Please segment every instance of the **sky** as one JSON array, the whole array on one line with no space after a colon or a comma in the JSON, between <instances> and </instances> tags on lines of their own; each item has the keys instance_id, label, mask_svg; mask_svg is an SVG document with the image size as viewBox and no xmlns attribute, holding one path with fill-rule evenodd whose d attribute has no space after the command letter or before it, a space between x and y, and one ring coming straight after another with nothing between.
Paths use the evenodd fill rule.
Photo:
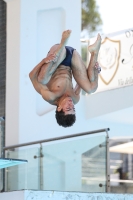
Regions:
<instances>
[{"instance_id":1,"label":"sky","mask_svg":"<svg viewBox=\"0 0 133 200\"><path fill-rule=\"evenodd\" d=\"M133 27L133 0L96 0L99 7L99 12L100 12L103 23L102 30L103 28L103 33L107 34L110 33L126 29L131 28Z\"/></svg>"}]
</instances>

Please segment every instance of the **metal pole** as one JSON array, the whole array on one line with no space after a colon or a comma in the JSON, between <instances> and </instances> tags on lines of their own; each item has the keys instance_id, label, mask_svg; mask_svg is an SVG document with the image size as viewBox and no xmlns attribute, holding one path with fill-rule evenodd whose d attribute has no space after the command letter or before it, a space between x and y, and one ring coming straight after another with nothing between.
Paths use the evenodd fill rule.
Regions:
<instances>
[{"instance_id":1,"label":"metal pole","mask_svg":"<svg viewBox=\"0 0 133 200\"><path fill-rule=\"evenodd\" d=\"M107 129L106 132L107 136L106 141L106 145L107 143L106 148L106 192L109 193L110 191L110 162L109 147L109 137Z\"/></svg>"},{"instance_id":2,"label":"metal pole","mask_svg":"<svg viewBox=\"0 0 133 200\"><path fill-rule=\"evenodd\" d=\"M43 155L42 148L42 144L40 144L40 190L43 190L43 181L44 177L43 176Z\"/></svg>"}]
</instances>

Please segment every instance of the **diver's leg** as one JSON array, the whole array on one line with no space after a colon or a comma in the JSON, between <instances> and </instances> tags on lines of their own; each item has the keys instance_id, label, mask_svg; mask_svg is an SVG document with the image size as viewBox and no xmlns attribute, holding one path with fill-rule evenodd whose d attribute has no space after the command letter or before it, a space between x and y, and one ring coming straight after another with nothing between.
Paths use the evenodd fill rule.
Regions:
<instances>
[{"instance_id":1,"label":"diver's leg","mask_svg":"<svg viewBox=\"0 0 133 200\"><path fill-rule=\"evenodd\" d=\"M55 51L59 45L54 45L50 50L46 58L46 62L42 65L38 74L38 82L42 83L43 84L47 84L51 78L52 75L56 70L59 65L64 59L66 56L66 51L65 47L61 49L63 50L58 55L57 57L55 54ZM55 58L51 60L50 57L51 55L55 55L54 57Z\"/></svg>"},{"instance_id":2,"label":"diver's leg","mask_svg":"<svg viewBox=\"0 0 133 200\"><path fill-rule=\"evenodd\" d=\"M42 66L38 74L38 82L42 83L43 84L47 84L49 81L52 75L55 71L59 65L64 59L66 56L66 51L65 46L69 37L70 37L71 31L69 30L62 32L62 36L60 44L54 45L50 50L50 51L45 59L45 63ZM51 55L52 57L54 54L54 59L51 59Z\"/></svg>"},{"instance_id":3,"label":"diver's leg","mask_svg":"<svg viewBox=\"0 0 133 200\"><path fill-rule=\"evenodd\" d=\"M98 36L96 42L92 45L89 46L88 49L91 55L91 56L88 68L87 67L87 71L90 82L98 81L98 74L100 71L100 69L97 62L99 50L101 45L101 37L98 33Z\"/></svg>"},{"instance_id":4,"label":"diver's leg","mask_svg":"<svg viewBox=\"0 0 133 200\"><path fill-rule=\"evenodd\" d=\"M95 92L98 86L98 66L97 61L98 53L100 48L101 42L101 38L98 34L97 40L94 44L89 47L89 52L90 50L91 56L90 62L87 70L86 67L83 62L80 56L77 51L75 51L73 52L72 61L72 69L73 75L76 81L80 87L88 93L90 93Z\"/></svg>"}]
</instances>

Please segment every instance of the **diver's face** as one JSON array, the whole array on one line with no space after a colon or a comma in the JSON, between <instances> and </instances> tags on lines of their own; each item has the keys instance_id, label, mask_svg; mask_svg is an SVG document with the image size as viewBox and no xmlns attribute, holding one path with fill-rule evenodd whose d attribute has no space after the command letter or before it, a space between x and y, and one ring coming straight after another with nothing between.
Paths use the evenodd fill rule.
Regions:
<instances>
[{"instance_id":1,"label":"diver's face","mask_svg":"<svg viewBox=\"0 0 133 200\"><path fill-rule=\"evenodd\" d=\"M61 101L58 108L56 109L59 111L64 110L62 111L66 114L65 115L71 114L75 114L75 110L73 102L71 98L72 97L67 97Z\"/></svg>"}]
</instances>

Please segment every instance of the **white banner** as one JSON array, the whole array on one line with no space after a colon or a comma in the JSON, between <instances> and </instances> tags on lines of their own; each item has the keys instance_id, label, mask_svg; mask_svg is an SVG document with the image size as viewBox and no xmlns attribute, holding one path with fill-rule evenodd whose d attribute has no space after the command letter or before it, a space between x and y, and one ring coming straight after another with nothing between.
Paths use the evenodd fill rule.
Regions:
<instances>
[{"instance_id":1,"label":"white banner","mask_svg":"<svg viewBox=\"0 0 133 200\"><path fill-rule=\"evenodd\" d=\"M98 60L99 64L101 67L101 72L99 76L99 84L97 92L102 91L113 89L126 86L133 84L133 29L128 29L130 30L126 30L112 34L102 37L102 43L99 54ZM90 44L94 43L94 38L90 40Z\"/></svg>"}]
</instances>

